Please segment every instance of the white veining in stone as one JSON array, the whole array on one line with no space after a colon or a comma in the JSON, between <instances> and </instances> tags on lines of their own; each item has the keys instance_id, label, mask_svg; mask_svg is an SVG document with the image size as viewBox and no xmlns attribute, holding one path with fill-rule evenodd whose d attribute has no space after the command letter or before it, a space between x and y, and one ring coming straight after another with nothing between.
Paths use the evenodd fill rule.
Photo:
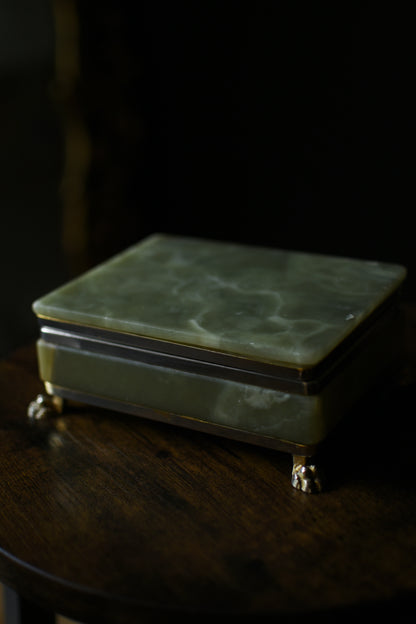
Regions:
<instances>
[{"instance_id":1,"label":"white veining in stone","mask_svg":"<svg viewBox=\"0 0 416 624\"><path fill-rule=\"evenodd\" d=\"M397 288L405 276L405 269L399 265L230 244L188 238L154 235L111 260L35 302L34 311L39 315L218 350L252 358L294 366L311 366L320 361Z\"/></svg>"}]
</instances>

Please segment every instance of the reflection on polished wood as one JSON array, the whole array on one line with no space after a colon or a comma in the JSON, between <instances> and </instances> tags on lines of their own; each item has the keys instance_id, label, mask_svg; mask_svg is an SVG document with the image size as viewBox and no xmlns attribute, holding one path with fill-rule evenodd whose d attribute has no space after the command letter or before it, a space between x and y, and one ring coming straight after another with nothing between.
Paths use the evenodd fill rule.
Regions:
<instances>
[{"instance_id":1,"label":"reflection on polished wood","mask_svg":"<svg viewBox=\"0 0 416 624\"><path fill-rule=\"evenodd\" d=\"M416 380L416 307L407 309L408 362L395 388L362 404L346 425L337 430L322 452L321 463L332 468L327 491L314 498L288 487L289 455L104 410L79 407L53 419L29 424L26 418L26 405L42 388L37 373L34 347L22 348L0 364L0 580L36 604L81 621L134 622L141 616L159 622L180 613L183 620L211 621L226 616L228 621L246 621L265 613L265 620L291 622L296 615L315 621L348 621L357 614L389 615L397 621L415 602L416 578L416 495L413 476L415 431L413 427Z\"/></svg>"}]
</instances>

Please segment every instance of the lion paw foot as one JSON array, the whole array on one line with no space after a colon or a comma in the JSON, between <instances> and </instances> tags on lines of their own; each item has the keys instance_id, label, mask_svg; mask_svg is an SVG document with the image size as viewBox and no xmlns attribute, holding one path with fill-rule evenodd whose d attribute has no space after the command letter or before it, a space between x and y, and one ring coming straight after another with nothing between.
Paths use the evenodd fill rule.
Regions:
<instances>
[{"instance_id":1,"label":"lion paw foot","mask_svg":"<svg viewBox=\"0 0 416 624\"><path fill-rule=\"evenodd\" d=\"M297 489L309 494L314 493L318 493L322 491L322 480L317 467L314 465L306 463L306 458L300 458L294 457L292 475L292 486Z\"/></svg>"},{"instance_id":2,"label":"lion paw foot","mask_svg":"<svg viewBox=\"0 0 416 624\"><path fill-rule=\"evenodd\" d=\"M31 422L42 420L50 416L62 413L63 403L62 399L60 397L43 394L38 394L35 400L30 403L27 411L28 417Z\"/></svg>"}]
</instances>

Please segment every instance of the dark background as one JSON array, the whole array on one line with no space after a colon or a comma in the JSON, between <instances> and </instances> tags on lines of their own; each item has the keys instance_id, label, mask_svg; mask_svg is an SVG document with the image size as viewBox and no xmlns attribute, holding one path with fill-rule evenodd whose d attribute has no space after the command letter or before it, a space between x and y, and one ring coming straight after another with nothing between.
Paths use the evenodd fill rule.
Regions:
<instances>
[{"instance_id":1,"label":"dark background","mask_svg":"<svg viewBox=\"0 0 416 624\"><path fill-rule=\"evenodd\" d=\"M404 292L405 299L414 301L416 284L414 270L414 46L410 8L372 3L301 3L217 1L203 2L99 2L5 0L0 8L0 108L3 139L0 144L2 219L1 272L4 298L0 347L3 353L35 334L36 328L30 306L32 300L63 281L152 232L159 231L397 262L407 265L410 273ZM76 166L85 161L83 174Z\"/></svg>"}]
</instances>

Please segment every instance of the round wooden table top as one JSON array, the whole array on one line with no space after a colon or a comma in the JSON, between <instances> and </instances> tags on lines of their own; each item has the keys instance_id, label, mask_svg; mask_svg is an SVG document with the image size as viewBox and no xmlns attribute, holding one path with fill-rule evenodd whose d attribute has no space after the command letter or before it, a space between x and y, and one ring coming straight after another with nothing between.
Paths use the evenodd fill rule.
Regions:
<instances>
[{"instance_id":1,"label":"round wooden table top","mask_svg":"<svg viewBox=\"0 0 416 624\"><path fill-rule=\"evenodd\" d=\"M38 376L34 346L21 349L0 364L0 580L49 609L85 621L131 622L141 615L149 620L180 614L182 618L238 618L262 615L292 619L295 614L319 618L375 609L399 609L413 603L416 586L416 491L414 485L414 430L415 359L412 355L403 386L361 405L322 450L320 459L328 476L327 492L309 496L290 487L291 456L110 411L83 407L69 409L61 416L31 425L26 416L26 406L42 388ZM412 312L409 326L413 346L416 314Z\"/></svg>"}]
</instances>

